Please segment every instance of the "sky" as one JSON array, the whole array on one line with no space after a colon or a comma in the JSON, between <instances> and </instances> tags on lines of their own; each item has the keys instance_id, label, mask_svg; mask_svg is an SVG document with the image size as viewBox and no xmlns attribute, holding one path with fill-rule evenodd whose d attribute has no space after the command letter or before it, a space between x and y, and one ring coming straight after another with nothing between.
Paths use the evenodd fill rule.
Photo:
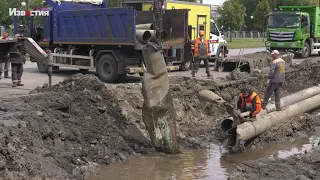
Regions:
<instances>
[{"instance_id":1,"label":"sky","mask_svg":"<svg viewBox=\"0 0 320 180\"><path fill-rule=\"evenodd\" d=\"M222 3L226 0L203 0L204 5L205 4L218 5L222 5Z\"/></svg>"}]
</instances>

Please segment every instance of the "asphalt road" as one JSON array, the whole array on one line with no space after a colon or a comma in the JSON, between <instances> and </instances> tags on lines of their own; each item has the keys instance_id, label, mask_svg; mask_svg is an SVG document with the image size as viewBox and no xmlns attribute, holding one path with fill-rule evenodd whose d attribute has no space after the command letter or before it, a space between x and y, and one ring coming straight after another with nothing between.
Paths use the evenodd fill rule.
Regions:
<instances>
[{"instance_id":1,"label":"asphalt road","mask_svg":"<svg viewBox=\"0 0 320 180\"><path fill-rule=\"evenodd\" d=\"M48 83L48 75L44 73L41 73L38 71L36 63L27 62L24 67L24 73L22 78L22 82L26 86L13 88L11 79L3 79L5 78L0 79L0 97L9 97L19 95L27 94L38 86L42 86L43 84ZM63 80L64 78L69 77L74 74L81 73L78 69L69 69L63 68L53 73L53 85ZM170 72L168 76L191 76L191 71L177 71L175 72ZM127 76L127 83L135 83L140 82L139 76ZM213 77L224 77L230 73L228 72L222 72L210 71ZM266 50L264 48L256 48L252 49L245 49L244 54L257 52ZM206 78L205 68L202 66L196 76L200 78ZM230 51L229 56L234 56L238 55L240 50L234 49ZM299 63L305 59L295 59L294 62ZM92 73L91 71L86 73ZM212 70L213 67L211 67L211 71ZM2 76L3 78L3 73Z\"/></svg>"}]
</instances>

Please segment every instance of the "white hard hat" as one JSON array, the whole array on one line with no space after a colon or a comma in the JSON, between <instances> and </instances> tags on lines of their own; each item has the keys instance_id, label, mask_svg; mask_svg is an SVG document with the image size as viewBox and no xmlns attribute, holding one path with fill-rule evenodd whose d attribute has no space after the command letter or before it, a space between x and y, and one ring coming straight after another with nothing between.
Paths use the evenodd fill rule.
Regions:
<instances>
[{"instance_id":1,"label":"white hard hat","mask_svg":"<svg viewBox=\"0 0 320 180\"><path fill-rule=\"evenodd\" d=\"M274 54L280 55L280 52L277 50L273 50L271 54L273 55Z\"/></svg>"}]
</instances>

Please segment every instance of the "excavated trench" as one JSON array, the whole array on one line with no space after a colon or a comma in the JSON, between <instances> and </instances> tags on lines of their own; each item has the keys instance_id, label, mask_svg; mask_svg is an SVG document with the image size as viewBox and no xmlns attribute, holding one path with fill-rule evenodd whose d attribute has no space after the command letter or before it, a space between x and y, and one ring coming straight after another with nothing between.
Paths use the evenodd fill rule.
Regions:
<instances>
[{"instance_id":1,"label":"excavated trench","mask_svg":"<svg viewBox=\"0 0 320 180\"><path fill-rule=\"evenodd\" d=\"M83 179L97 170L97 166L116 164L125 160L129 157L149 154L154 152L141 116L142 101L141 84L124 84L113 86L102 83L93 75L78 75L68 78L59 84L52 87L40 87L31 92L32 96L3 100L0 107L1 124L0 129L0 176L6 179L47 178L66 179ZM217 164L200 157L211 155L217 159L235 157L230 155L226 156L226 152L217 145L221 138L219 127L219 121L228 116L222 106L198 101L197 94L200 90L209 89L215 92L227 101L234 101L241 88L245 86L251 88L262 96L266 86L264 77L253 77L233 81L227 80L218 80L194 79L187 77L172 77L170 81L177 117L177 128L180 147L185 150L181 155L173 156L160 155L142 156L142 159L149 158L163 162L163 169L175 168L165 164L181 162L184 169L176 168L173 172L183 170L180 174L184 175L186 171L193 171L198 175L194 178L203 179L213 177L215 171L225 175L223 170L216 169L206 174L196 170L194 164L202 170L205 166L201 161ZM276 126L252 141L251 146L258 152L266 145L271 143L284 142L300 138L302 134L307 134L320 124L313 115L304 115L308 118L295 117L287 123ZM287 80L283 88L282 95L285 96L320 83L320 63L307 62L291 69L287 74ZM162 173L161 166L156 166L153 170L150 166L149 174L158 172ZM111 171L115 172L120 167L124 167L119 164L114 166L110 165ZM210 144L211 150L187 150L201 147L206 148ZM136 165L142 162L141 158L136 161ZM239 178L241 173L235 172ZM231 172L230 168L226 171ZM142 174L138 174L140 178Z\"/></svg>"}]
</instances>

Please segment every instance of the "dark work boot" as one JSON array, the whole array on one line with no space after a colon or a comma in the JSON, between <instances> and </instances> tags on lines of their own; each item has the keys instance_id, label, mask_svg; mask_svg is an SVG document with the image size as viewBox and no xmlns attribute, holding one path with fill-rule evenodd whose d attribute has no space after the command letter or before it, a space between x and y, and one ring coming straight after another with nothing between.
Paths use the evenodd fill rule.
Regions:
<instances>
[{"instance_id":1,"label":"dark work boot","mask_svg":"<svg viewBox=\"0 0 320 180\"><path fill-rule=\"evenodd\" d=\"M14 82L12 86L13 87L17 87L17 83Z\"/></svg>"},{"instance_id":2,"label":"dark work boot","mask_svg":"<svg viewBox=\"0 0 320 180\"><path fill-rule=\"evenodd\" d=\"M280 103L275 103L276 109L276 111L281 111L281 107Z\"/></svg>"},{"instance_id":3,"label":"dark work boot","mask_svg":"<svg viewBox=\"0 0 320 180\"><path fill-rule=\"evenodd\" d=\"M4 74L4 78L11 78L8 73L9 72L5 72Z\"/></svg>"},{"instance_id":4,"label":"dark work boot","mask_svg":"<svg viewBox=\"0 0 320 180\"><path fill-rule=\"evenodd\" d=\"M17 86L23 86L25 85L20 82L19 83L18 81Z\"/></svg>"}]
</instances>

